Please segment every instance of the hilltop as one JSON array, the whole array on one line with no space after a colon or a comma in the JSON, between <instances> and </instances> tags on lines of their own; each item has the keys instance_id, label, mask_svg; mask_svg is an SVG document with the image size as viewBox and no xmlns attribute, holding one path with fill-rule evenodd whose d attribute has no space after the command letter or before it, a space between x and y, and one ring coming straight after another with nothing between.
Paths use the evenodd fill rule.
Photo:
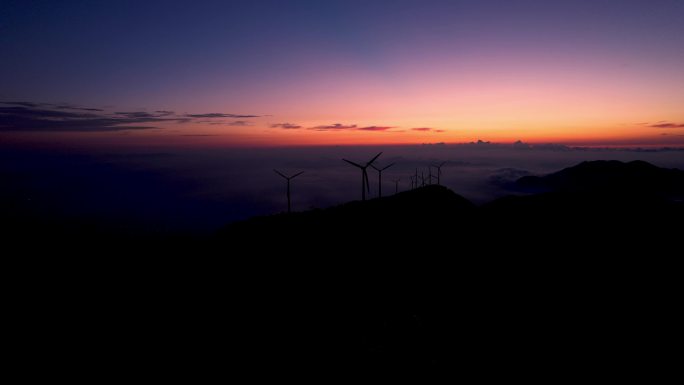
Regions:
<instances>
[{"instance_id":1,"label":"hilltop","mask_svg":"<svg viewBox=\"0 0 684 385\"><path fill-rule=\"evenodd\" d=\"M387 197L365 201L354 201L330 208L253 218L246 221L231 224L221 231L222 235L258 233L265 232L272 236L285 235L315 235L320 236L349 234L359 229L365 229L370 233L404 232L417 226L427 229L457 221L459 216L470 215L477 208L471 202L443 186L433 185L403 192Z\"/></svg>"}]
</instances>

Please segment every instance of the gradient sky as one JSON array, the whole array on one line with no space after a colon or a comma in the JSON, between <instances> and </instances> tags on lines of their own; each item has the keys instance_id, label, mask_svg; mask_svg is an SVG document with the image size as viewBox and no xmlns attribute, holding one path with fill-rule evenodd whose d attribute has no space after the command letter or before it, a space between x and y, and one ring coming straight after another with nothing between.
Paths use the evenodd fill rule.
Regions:
<instances>
[{"instance_id":1,"label":"gradient sky","mask_svg":"<svg viewBox=\"0 0 684 385\"><path fill-rule=\"evenodd\" d=\"M47 1L2 1L0 8L0 139L6 142L38 142L71 144L215 146L464 142L473 140L547 142L581 145L684 145L684 0L603 0L337 1Z\"/></svg>"}]
</instances>

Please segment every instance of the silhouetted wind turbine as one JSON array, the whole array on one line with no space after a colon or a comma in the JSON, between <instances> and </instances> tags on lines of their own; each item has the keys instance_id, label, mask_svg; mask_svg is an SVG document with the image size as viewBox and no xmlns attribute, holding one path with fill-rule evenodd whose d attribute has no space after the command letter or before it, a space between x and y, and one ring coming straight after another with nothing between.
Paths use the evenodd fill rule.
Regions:
<instances>
[{"instance_id":1,"label":"silhouetted wind turbine","mask_svg":"<svg viewBox=\"0 0 684 385\"><path fill-rule=\"evenodd\" d=\"M362 200L365 201L366 197L366 191L370 189L368 179L367 169L382 153L381 151L373 158L363 166L354 162L348 160L343 158L342 160L352 165L361 169L362 171Z\"/></svg>"},{"instance_id":2,"label":"silhouetted wind turbine","mask_svg":"<svg viewBox=\"0 0 684 385\"><path fill-rule=\"evenodd\" d=\"M395 194L399 193L398 192L398 189L399 181L402 179L394 179L391 181L395 183Z\"/></svg>"},{"instance_id":3,"label":"silhouetted wind turbine","mask_svg":"<svg viewBox=\"0 0 684 385\"><path fill-rule=\"evenodd\" d=\"M448 162L445 162L447 161L443 162L438 165L433 165L437 170L437 184L440 185L441 183L440 176L441 178L441 167Z\"/></svg>"},{"instance_id":4,"label":"silhouetted wind turbine","mask_svg":"<svg viewBox=\"0 0 684 385\"><path fill-rule=\"evenodd\" d=\"M287 183L287 204L288 214L291 213L291 208L290 189L290 180L302 174L304 171L300 172L289 177L285 175L277 170L274 169L273 171L285 179L286 179Z\"/></svg>"},{"instance_id":5,"label":"silhouetted wind turbine","mask_svg":"<svg viewBox=\"0 0 684 385\"><path fill-rule=\"evenodd\" d=\"M392 163L382 168L378 168L373 165L371 165L379 174L379 197L382 197L382 172L393 165L395 164L393 163Z\"/></svg>"}]
</instances>

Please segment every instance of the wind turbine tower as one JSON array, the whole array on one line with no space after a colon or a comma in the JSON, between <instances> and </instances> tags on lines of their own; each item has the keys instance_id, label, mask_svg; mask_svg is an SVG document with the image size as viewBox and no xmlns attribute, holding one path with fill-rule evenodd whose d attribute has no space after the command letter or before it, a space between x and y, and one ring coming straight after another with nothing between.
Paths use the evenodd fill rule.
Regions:
<instances>
[{"instance_id":1,"label":"wind turbine tower","mask_svg":"<svg viewBox=\"0 0 684 385\"><path fill-rule=\"evenodd\" d=\"M443 162L438 165L433 165L437 170L437 184L440 185L441 185L441 167L445 165L448 162Z\"/></svg>"},{"instance_id":2,"label":"wind turbine tower","mask_svg":"<svg viewBox=\"0 0 684 385\"><path fill-rule=\"evenodd\" d=\"M274 169L273 171L285 179L286 179L287 183L287 211L289 215L291 212L291 202L290 185L290 181L296 177L302 174L304 171L298 173L288 177L282 173L277 170Z\"/></svg>"},{"instance_id":3,"label":"wind turbine tower","mask_svg":"<svg viewBox=\"0 0 684 385\"><path fill-rule=\"evenodd\" d=\"M379 173L379 187L378 191L380 199L382 196L382 172L390 167L394 165L394 163L392 163L382 168L375 167L374 165L370 165Z\"/></svg>"}]
</instances>

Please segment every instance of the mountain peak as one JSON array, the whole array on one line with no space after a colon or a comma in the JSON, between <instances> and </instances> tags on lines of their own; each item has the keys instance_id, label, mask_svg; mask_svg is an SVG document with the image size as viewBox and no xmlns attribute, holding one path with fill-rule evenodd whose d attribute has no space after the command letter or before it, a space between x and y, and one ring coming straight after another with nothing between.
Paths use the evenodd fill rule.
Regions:
<instances>
[{"instance_id":1,"label":"mountain peak","mask_svg":"<svg viewBox=\"0 0 684 385\"><path fill-rule=\"evenodd\" d=\"M553 191L576 192L607 191L626 194L633 193L642 193L671 196L684 195L684 172L676 169L666 169L655 166L647 162L638 160L625 163L617 160L601 160L597 161L586 161L579 164L542 177L528 176L519 179L516 183L516 189L529 192L544 192Z\"/></svg>"}]
</instances>

